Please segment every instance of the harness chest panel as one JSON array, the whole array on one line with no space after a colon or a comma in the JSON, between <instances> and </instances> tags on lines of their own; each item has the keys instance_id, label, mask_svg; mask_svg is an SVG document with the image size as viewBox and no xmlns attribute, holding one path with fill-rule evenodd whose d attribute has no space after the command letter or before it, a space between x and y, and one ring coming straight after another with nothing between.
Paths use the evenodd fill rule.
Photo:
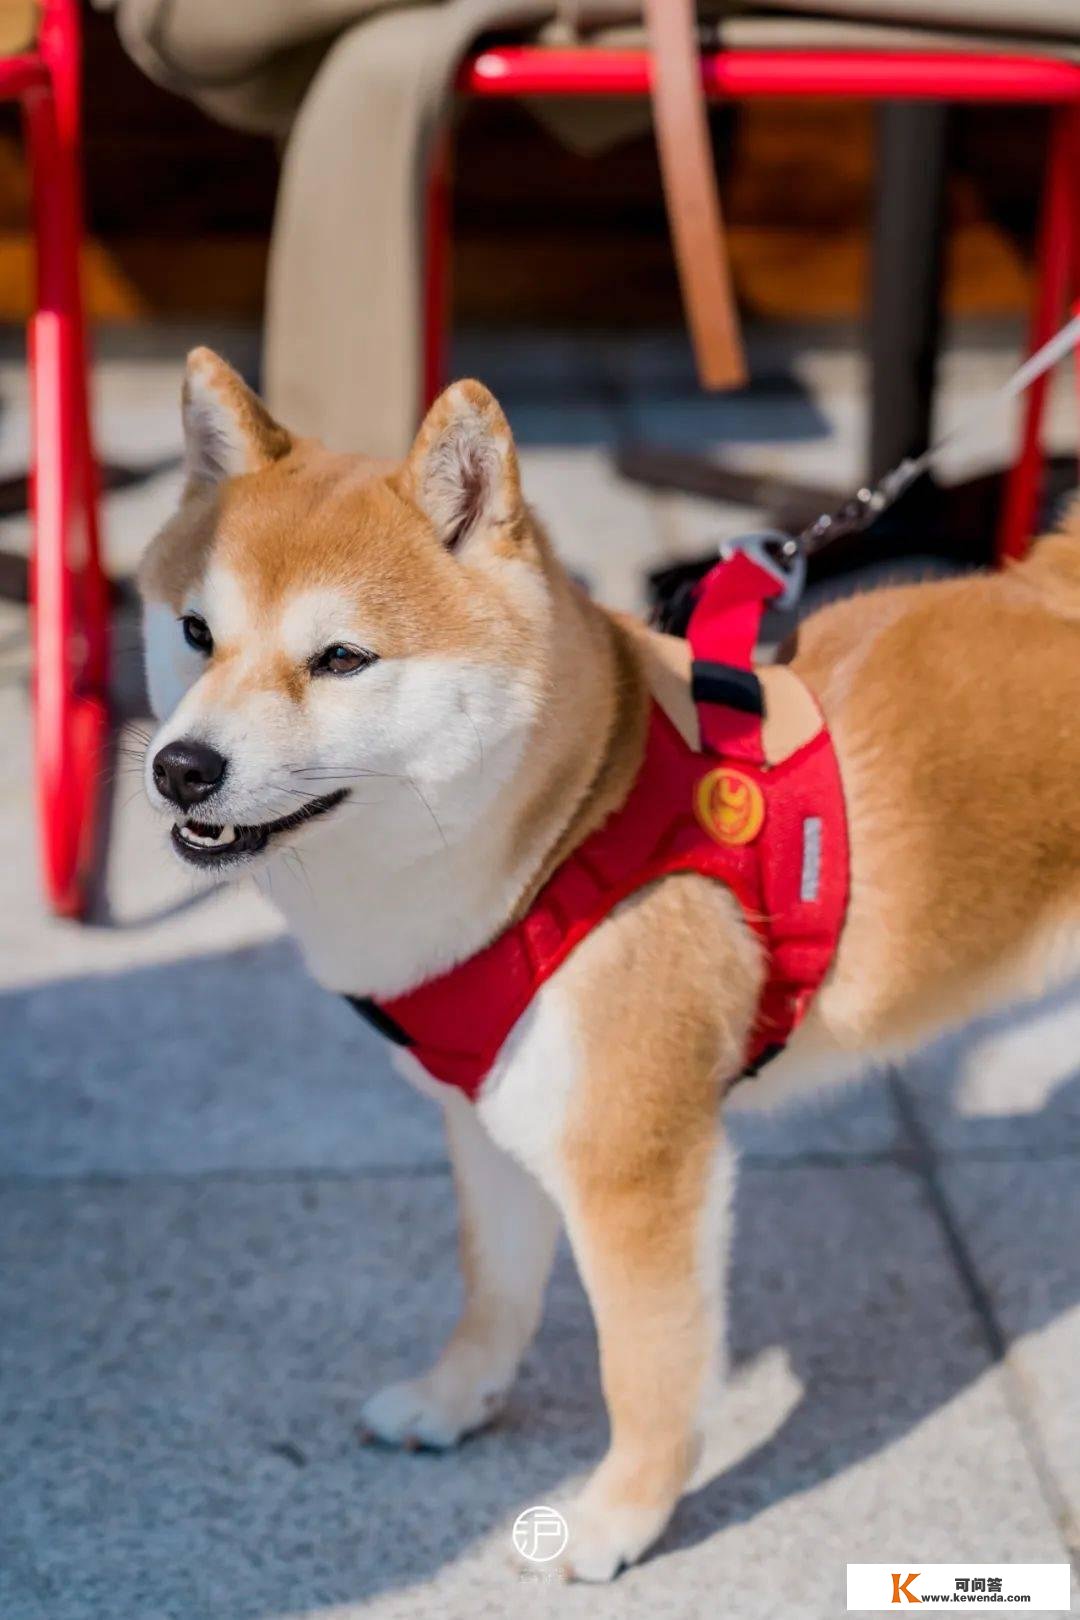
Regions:
<instances>
[{"instance_id":1,"label":"harness chest panel","mask_svg":"<svg viewBox=\"0 0 1080 1620\"><path fill-rule=\"evenodd\" d=\"M408 1048L431 1075L475 1097L512 1028L539 989L590 931L633 892L664 876L692 871L724 884L735 896L765 949L766 975L747 1052L746 1071L753 1071L780 1049L802 1018L835 953L847 903L849 859L841 779L830 735L824 726L786 758L770 765L763 755L761 689L749 663L763 604L776 590L775 577L740 555L707 577L690 625L694 687L703 747L695 751L657 703L652 705L642 765L626 801L557 868L522 918L474 956L403 995L377 1001L348 998L385 1035Z\"/></svg>"}]
</instances>

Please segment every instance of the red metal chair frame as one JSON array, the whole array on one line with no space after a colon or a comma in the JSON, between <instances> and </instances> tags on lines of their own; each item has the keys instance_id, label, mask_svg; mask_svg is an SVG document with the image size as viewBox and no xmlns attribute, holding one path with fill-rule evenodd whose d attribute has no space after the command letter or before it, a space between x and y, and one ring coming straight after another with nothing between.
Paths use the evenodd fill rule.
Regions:
<instances>
[{"instance_id":1,"label":"red metal chair frame","mask_svg":"<svg viewBox=\"0 0 1080 1620\"><path fill-rule=\"evenodd\" d=\"M1025 103L1052 108L1052 124L1046 162L1030 345L1034 350L1053 333L1080 287L1080 248L1076 188L1080 182L1080 66L1047 58L962 53L786 51L707 52L702 59L702 78L711 99L782 98L935 99L952 102ZM650 57L644 50L515 46L488 49L465 61L456 81L459 94L486 98L544 96L645 97L650 87ZM448 142L438 143L428 188L423 403L434 399L444 379L449 275ZM1047 386L1045 378L1030 389L1025 404L1020 454L1008 474L995 550L999 561L1023 556L1031 539L1045 467L1040 435Z\"/></svg>"},{"instance_id":2,"label":"red metal chair frame","mask_svg":"<svg viewBox=\"0 0 1080 1620\"><path fill-rule=\"evenodd\" d=\"M91 440L79 261L82 236L80 104L80 36L77 0L44 0L33 49L0 61L0 97L21 102L32 187L36 262L36 300L29 335L33 428L32 504L34 528L30 589L33 616L35 759L40 851L47 897L58 914L75 917L84 911L97 834L96 816L107 731L108 597L100 562L97 520L97 474Z\"/></svg>"}]
</instances>

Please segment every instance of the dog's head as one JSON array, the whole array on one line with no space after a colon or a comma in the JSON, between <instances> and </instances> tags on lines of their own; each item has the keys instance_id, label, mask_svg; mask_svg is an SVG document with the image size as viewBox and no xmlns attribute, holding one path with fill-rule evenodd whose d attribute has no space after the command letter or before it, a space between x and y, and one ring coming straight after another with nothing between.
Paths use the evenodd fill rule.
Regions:
<instances>
[{"instance_id":1,"label":"dog's head","mask_svg":"<svg viewBox=\"0 0 1080 1620\"><path fill-rule=\"evenodd\" d=\"M203 348L189 358L183 405L188 480L180 510L153 542L140 569L149 693L159 726L146 755L146 788L153 806L172 820L172 843L184 861L216 872L313 836L337 817L362 814L385 859L403 863L464 834L514 774L544 700L552 610L544 550L522 501L516 456L506 419L490 393L476 382L457 382L433 405L406 460L397 466L337 455L289 435L221 359Z\"/></svg>"}]
</instances>

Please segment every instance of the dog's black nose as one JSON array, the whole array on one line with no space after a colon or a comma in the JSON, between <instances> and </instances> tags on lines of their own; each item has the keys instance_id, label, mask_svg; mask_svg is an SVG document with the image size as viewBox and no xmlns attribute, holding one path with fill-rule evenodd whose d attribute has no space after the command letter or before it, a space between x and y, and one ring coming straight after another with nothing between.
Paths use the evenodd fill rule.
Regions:
<instances>
[{"instance_id":1,"label":"dog's black nose","mask_svg":"<svg viewBox=\"0 0 1080 1620\"><path fill-rule=\"evenodd\" d=\"M218 788L226 770L226 759L207 744L192 739L179 739L164 746L155 756L152 769L155 786L163 797L185 809L206 799Z\"/></svg>"}]
</instances>

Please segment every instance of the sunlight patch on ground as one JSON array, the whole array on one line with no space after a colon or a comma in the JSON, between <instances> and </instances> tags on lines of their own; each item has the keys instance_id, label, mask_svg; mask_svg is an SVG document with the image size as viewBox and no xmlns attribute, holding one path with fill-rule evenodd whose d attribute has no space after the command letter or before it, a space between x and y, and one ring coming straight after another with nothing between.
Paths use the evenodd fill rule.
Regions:
<instances>
[{"instance_id":1,"label":"sunlight patch on ground","mask_svg":"<svg viewBox=\"0 0 1080 1620\"><path fill-rule=\"evenodd\" d=\"M1080 1001L1071 1001L1064 1005L1041 1009L1010 1028L996 1029L974 1042L963 1058L955 1102L957 1114L967 1118L1038 1114L1061 1083L1074 1076L1080 1066Z\"/></svg>"}]
</instances>

